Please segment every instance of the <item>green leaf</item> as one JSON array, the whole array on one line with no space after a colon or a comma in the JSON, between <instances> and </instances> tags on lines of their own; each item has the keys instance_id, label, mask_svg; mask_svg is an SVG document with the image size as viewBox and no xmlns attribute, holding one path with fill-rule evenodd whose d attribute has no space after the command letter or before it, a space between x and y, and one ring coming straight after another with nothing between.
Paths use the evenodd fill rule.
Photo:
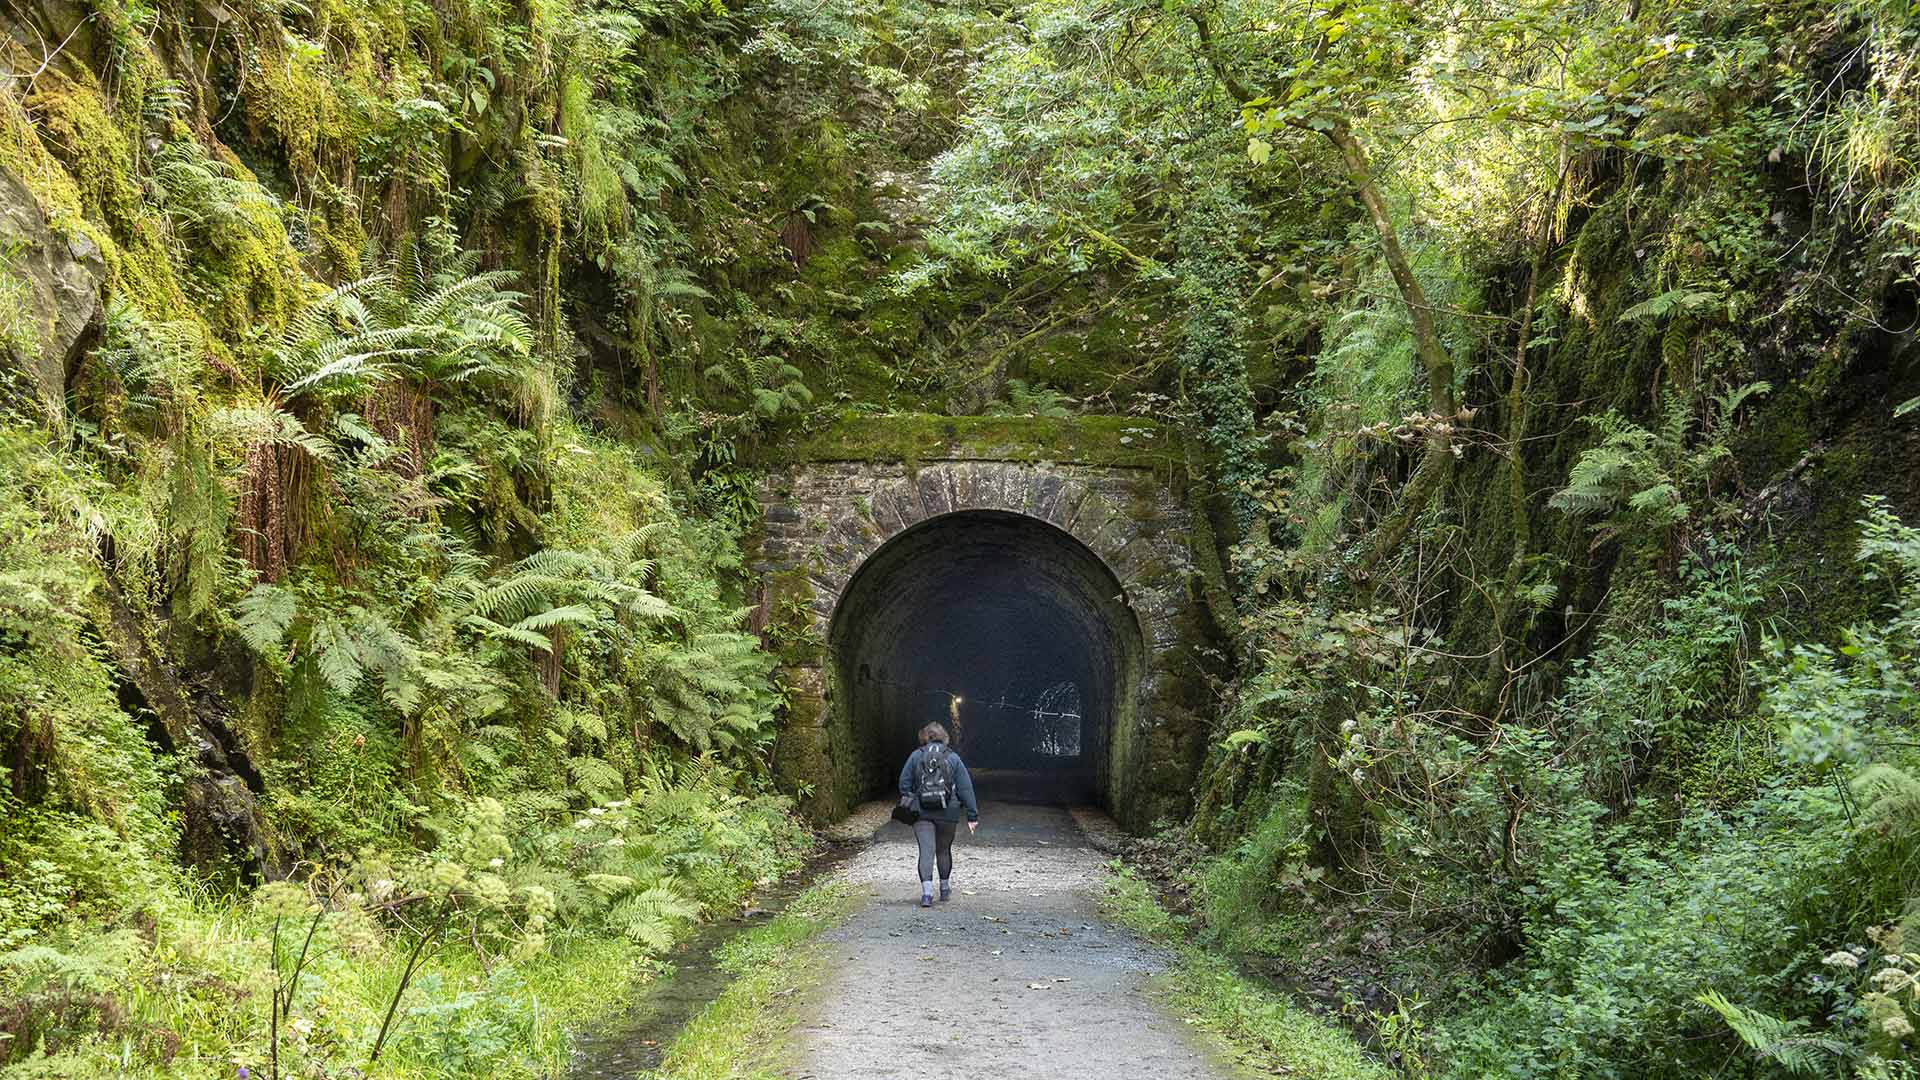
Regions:
<instances>
[{"instance_id":1,"label":"green leaf","mask_svg":"<svg viewBox=\"0 0 1920 1080\"><path fill-rule=\"evenodd\" d=\"M1682 312L1703 312L1719 304L1724 315L1725 297L1717 291L1693 289L1677 289L1666 292L1630 307L1619 316L1620 321L1627 322L1664 318L1671 314Z\"/></svg>"},{"instance_id":2,"label":"green leaf","mask_svg":"<svg viewBox=\"0 0 1920 1080\"><path fill-rule=\"evenodd\" d=\"M236 603L236 623L243 639L253 651L264 656L277 656L287 631L297 613L297 602L293 593L282 587L264 583L257 586Z\"/></svg>"}]
</instances>

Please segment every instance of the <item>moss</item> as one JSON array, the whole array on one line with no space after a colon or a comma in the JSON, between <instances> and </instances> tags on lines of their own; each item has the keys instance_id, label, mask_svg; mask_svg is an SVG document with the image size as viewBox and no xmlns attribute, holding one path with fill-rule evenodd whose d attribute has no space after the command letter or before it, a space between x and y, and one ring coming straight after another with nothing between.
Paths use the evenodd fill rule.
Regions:
<instances>
[{"instance_id":1,"label":"moss","mask_svg":"<svg viewBox=\"0 0 1920 1080\"><path fill-rule=\"evenodd\" d=\"M357 205L350 192L333 186L322 177L315 200L316 210L310 224L314 250L321 260L320 273L334 280L352 280L363 275L362 256L368 245L368 234L359 217Z\"/></svg>"},{"instance_id":2,"label":"moss","mask_svg":"<svg viewBox=\"0 0 1920 1080\"><path fill-rule=\"evenodd\" d=\"M853 807L848 789L852 786L834 767L827 730L802 721L793 724L779 733L774 754L774 767L779 784L786 790L803 793L799 801L802 811L810 818L817 821L833 821L846 816Z\"/></svg>"},{"instance_id":3,"label":"moss","mask_svg":"<svg viewBox=\"0 0 1920 1080\"><path fill-rule=\"evenodd\" d=\"M827 647L816 629L811 605L815 597L815 591L806 569L801 567L775 573L767 579L770 612L766 635L769 646L782 663L792 666L816 666L822 662Z\"/></svg>"},{"instance_id":4,"label":"moss","mask_svg":"<svg viewBox=\"0 0 1920 1080\"><path fill-rule=\"evenodd\" d=\"M133 228L140 215L140 194L134 182L135 173L128 138L110 116L103 93L90 82L76 82L52 71L43 74L24 103L39 141L64 169L78 197L81 211L105 222L120 237Z\"/></svg>"},{"instance_id":5,"label":"moss","mask_svg":"<svg viewBox=\"0 0 1920 1080\"><path fill-rule=\"evenodd\" d=\"M1161 366L1152 361L1157 356L1167 358L1158 332L1173 315L1156 306L1131 302L1096 315L1085 323L1068 326L1022 347L1007 362L1008 375L1051 387L1078 399L1126 396L1159 385L1154 377ZM1055 303L1072 304L1076 299L1069 295Z\"/></svg>"},{"instance_id":6,"label":"moss","mask_svg":"<svg viewBox=\"0 0 1920 1080\"><path fill-rule=\"evenodd\" d=\"M191 270L200 298L197 305L217 335L237 341L256 329L279 331L305 302L314 284L307 278L290 243L276 202L259 202L239 206L245 224L241 228L223 231L214 243L195 249Z\"/></svg>"},{"instance_id":7,"label":"moss","mask_svg":"<svg viewBox=\"0 0 1920 1080\"><path fill-rule=\"evenodd\" d=\"M1151 420L1126 416L1079 416L1067 418L957 417L920 413L874 415L849 413L823 428L791 442L771 444L760 452L763 458L784 462L881 461L913 462L944 459L969 459L1028 462L1044 461L1114 467L1165 468L1185 459L1180 443L1171 430Z\"/></svg>"},{"instance_id":8,"label":"moss","mask_svg":"<svg viewBox=\"0 0 1920 1080\"><path fill-rule=\"evenodd\" d=\"M72 178L41 142L37 126L24 109L21 102L11 94L0 94L0 169L19 180L54 221L78 219L83 210L82 197Z\"/></svg>"},{"instance_id":9,"label":"moss","mask_svg":"<svg viewBox=\"0 0 1920 1080\"><path fill-rule=\"evenodd\" d=\"M232 353L205 325L174 270L158 215L145 207L133 179L135 172L128 137L114 119L98 86L89 81L74 81L49 70L35 83L35 91L22 103L0 94L0 167L19 176L47 212L55 229L85 236L100 250L107 272L107 295L129 301L153 321L181 324L193 328L216 364L231 367Z\"/></svg>"}]
</instances>

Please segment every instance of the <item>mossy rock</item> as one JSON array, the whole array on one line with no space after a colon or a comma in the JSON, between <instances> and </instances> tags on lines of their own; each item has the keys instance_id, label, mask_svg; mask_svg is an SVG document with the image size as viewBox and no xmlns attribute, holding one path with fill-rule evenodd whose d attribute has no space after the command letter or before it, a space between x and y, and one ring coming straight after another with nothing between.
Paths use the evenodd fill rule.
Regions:
<instances>
[{"instance_id":1,"label":"mossy rock","mask_svg":"<svg viewBox=\"0 0 1920 1080\"><path fill-rule=\"evenodd\" d=\"M1059 463L1122 468L1163 468L1186 459L1178 434L1154 421L1138 417L1105 415L1058 418L973 416L959 417L921 413L883 414L846 413L833 423L790 442L772 444L761 450L761 465L789 462L913 462L937 460L974 460Z\"/></svg>"}]
</instances>

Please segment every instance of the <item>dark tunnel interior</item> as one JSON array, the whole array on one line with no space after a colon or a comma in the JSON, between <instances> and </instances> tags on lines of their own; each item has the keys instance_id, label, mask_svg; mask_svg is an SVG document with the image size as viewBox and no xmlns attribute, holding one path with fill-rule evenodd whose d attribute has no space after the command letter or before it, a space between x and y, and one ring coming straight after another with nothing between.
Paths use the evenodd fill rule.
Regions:
<instances>
[{"instance_id":1,"label":"dark tunnel interior","mask_svg":"<svg viewBox=\"0 0 1920 1080\"><path fill-rule=\"evenodd\" d=\"M922 725L934 719L954 729L956 747L979 778L980 798L1059 802L1102 801L1108 787L1115 731L1131 717L1141 658L1140 628L1121 587L1101 560L1075 538L1047 523L1009 512L967 511L928 520L892 539L866 561L844 592L832 623L836 707L845 711L861 747L862 784L874 795L889 793Z\"/></svg>"}]
</instances>

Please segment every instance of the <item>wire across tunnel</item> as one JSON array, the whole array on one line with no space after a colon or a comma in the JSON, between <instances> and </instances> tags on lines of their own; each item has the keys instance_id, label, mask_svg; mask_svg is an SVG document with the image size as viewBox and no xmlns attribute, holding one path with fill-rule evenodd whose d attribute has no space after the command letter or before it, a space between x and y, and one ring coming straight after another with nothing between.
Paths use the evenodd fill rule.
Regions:
<instances>
[{"instance_id":1,"label":"wire across tunnel","mask_svg":"<svg viewBox=\"0 0 1920 1080\"><path fill-rule=\"evenodd\" d=\"M991 797L1059 801L1103 801L1112 786L1116 732L1133 717L1142 660L1142 634L1121 586L1099 557L1067 533L1033 518L1000 511L970 510L931 519L901 533L872 555L849 583L834 614L831 632L836 706L845 711L860 745L861 785L874 795L888 791L922 724L935 719L955 729L957 746Z\"/></svg>"}]
</instances>

